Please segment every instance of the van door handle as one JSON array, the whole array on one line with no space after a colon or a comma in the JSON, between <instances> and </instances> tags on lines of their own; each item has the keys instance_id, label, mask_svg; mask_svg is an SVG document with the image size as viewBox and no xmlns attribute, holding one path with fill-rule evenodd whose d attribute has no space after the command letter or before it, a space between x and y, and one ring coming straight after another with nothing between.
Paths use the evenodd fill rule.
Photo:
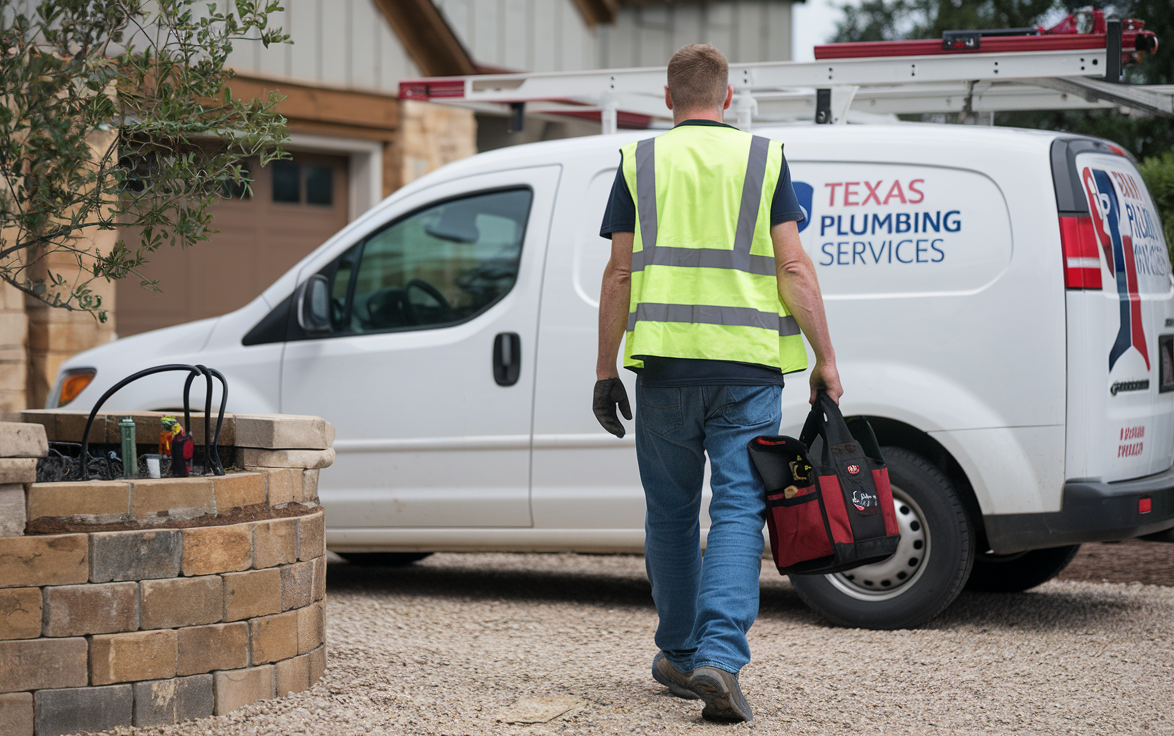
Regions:
<instances>
[{"instance_id":1,"label":"van door handle","mask_svg":"<svg viewBox=\"0 0 1174 736\"><path fill-rule=\"evenodd\" d=\"M493 352L493 368L494 378L497 384L503 386L512 386L519 380L521 365L521 353L520 338L518 334L510 332L496 335Z\"/></svg>"}]
</instances>

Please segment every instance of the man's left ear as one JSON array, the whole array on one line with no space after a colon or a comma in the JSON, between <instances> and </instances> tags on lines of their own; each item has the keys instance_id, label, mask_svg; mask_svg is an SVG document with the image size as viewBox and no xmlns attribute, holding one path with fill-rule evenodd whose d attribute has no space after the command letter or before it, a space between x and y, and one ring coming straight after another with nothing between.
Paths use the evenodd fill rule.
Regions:
<instances>
[{"instance_id":1,"label":"man's left ear","mask_svg":"<svg viewBox=\"0 0 1174 736\"><path fill-rule=\"evenodd\" d=\"M729 109L731 105L734 92L734 89L732 85L727 85L727 93L722 109L724 110Z\"/></svg>"}]
</instances>

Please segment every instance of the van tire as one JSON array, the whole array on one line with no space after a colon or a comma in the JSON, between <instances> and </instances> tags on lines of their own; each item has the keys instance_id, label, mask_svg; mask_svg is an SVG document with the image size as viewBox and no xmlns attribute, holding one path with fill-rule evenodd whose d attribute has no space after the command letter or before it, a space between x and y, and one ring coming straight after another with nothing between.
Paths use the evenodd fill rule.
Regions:
<instances>
[{"instance_id":1,"label":"van tire","mask_svg":"<svg viewBox=\"0 0 1174 736\"><path fill-rule=\"evenodd\" d=\"M917 627L941 613L960 593L969 577L975 554L975 537L973 524L953 484L937 467L918 454L898 447L884 447L882 452L887 463L903 540L896 554L888 560L832 575L790 575L791 583L805 604L833 624L849 627L886 630ZM898 581L895 576L906 576L905 563L895 564L898 559L918 560L915 574Z\"/></svg>"},{"instance_id":2,"label":"van tire","mask_svg":"<svg viewBox=\"0 0 1174 736\"><path fill-rule=\"evenodd\" d=\"M1021 592L1037 586L1054 578L1068 566L1080 549L1080 544L1053 548L1040 549L1009 555L982 554L976 556L973 568L966 586L968 590L987 592Z\"/></svg>"},{"instance_id":3,"label":"van tire","mask_svg":"<svg viewBox=\"0 0 1174 736\"><path fill-rule=\"evenodd\" d=\"M432 552L365 552L363 553L338 553L348 562L356 566L377 567L401 567L409 565L430 556Z\"/></svg>"}]
</instances>

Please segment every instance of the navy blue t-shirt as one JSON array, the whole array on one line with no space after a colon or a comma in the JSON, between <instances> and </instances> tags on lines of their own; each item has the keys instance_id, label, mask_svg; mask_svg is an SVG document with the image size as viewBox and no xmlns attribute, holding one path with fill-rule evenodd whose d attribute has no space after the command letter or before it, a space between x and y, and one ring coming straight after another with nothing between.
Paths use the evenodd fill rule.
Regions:
<instances>
[{"instance_id":1,"label":"navy blue t-shirt","mask_svg":"<svg viewBox=\"0 0 1174 736\"><path fill-rule=\"evenodd\" d=\"M641 383L646 386L669 387L704 385L745 385L749 386L784 385L783 373L773 367L727 361L653 357L646 357L644 361L644 369L639 371ZM615 232L634 232L636 225L636 206L623 174L622 152L621 161L605 211L600 236L608 238ZM771 204L770 223L772 227L783 222L804 220L805 216L794 192L787 162L784 158L779 180ZM686 120L678 125L706 125L737 129L723 123L707 120Z\"/></svg>"}]
</instances>

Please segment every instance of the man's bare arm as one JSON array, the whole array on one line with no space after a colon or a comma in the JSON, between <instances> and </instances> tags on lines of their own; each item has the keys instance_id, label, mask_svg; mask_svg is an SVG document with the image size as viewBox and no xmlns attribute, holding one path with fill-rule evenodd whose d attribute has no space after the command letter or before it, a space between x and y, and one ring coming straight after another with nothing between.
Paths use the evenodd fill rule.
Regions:
<instances>
[{"instance_id":1,"label":"man's bare arm","mask_svg":"<svg viewBox=\"0 0 1174 736\"><path fill-rule=\"evenodd\" d=\"M619 349L626 330L630 306L632 253L634 234L629 232L612 233L611 256L604 273L601 289L599 312L599 335L597 365L597 380L601 380L618 377L617 361Z\"/></svg>"},{"instance_id":2,"label":"man's bare arm","mask_svg":"<svg viewBox=\"0 0 1174 736\"><path fill-rule=\"evenodd\" d=\"M813 264L801 245L796 222L785 222L772 227L771 232L780 298L793 316L812 347L816 357L816 363L811 372L811 403L815 402L816 388L826 388L830 397L837 402L843 391L839 379L834 352L827 325L822 297Z\"/></svg>"}]
</instances>

